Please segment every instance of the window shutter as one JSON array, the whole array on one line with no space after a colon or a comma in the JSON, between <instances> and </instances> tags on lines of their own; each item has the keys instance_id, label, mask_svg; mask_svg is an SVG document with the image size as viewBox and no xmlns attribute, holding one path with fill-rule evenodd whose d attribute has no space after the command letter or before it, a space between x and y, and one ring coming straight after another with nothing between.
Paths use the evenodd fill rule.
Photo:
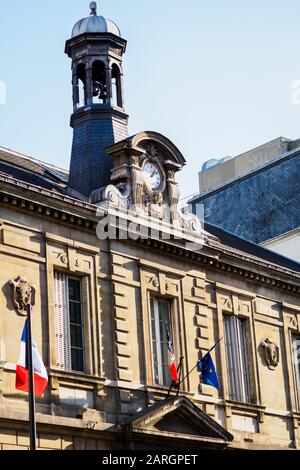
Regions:
<instances>
[{"instance_id":1,"label":"window shutter","mask_svg":"<svg viewBox=\"0 0 300 470\"><path fill-rule=\"evenodd\" d=\"M240 355L241 369L240 373L242 381L243 393L243 401L247 402L251 402L250 384L249 377L249 369L248 352L247 348L246 327L246 320L239 319L240 343Z\"/></svg>"},{"instance_id":2,"label":"window shutter","mask_svg":"<svg viewBox=\"0 0 300 470\"><path fill-rule=\"evenodd\" d=\"M300 359L300 339L299 337L295 337L293 341L293 358L296 376L297 387L298 395L298 407L300 407Z\"/></svg>"},{"instance_id":3,"label":"window shutter","mask_svg":"<svg viewBox=\"0 0 300 470\"><path fill-rule=\"evenodd\" d=\"M229 316L225 315L224 318L225 340L227 365L229 384L229 393L230 399L245 402L250 402L250 386L249 379L248 358L246 336L246 326L245 321L233 315Z\"/></svg>"},{"instance_id":4,"label":"window shutter","mask_svg":"<svg viewBox=\"0 0 300 470\"><path fill-rule=\"evenodd\" d=\"M70 338L67 317L68 319L68 313L66 285L66 278L65 274L59 272L55 272L54 277L54 287L55 309L55 326L56 348L56 365L59 370L70 370L71 366L70 347Z\"/></svg>"},{"instance_id":5,"label":"window shutter","mask_svg":"<svg viewBox=\"0 0 300 470\"><path fill-rule=\"evenodd\" d=\"M239 373L239 364L237 348L237 336L236 331L235 316L225 316L226 334L226 343L227 363L229 378L229 395L232 400L240 400L241 390L240 392Z\"/></svg>"}]
</instances>

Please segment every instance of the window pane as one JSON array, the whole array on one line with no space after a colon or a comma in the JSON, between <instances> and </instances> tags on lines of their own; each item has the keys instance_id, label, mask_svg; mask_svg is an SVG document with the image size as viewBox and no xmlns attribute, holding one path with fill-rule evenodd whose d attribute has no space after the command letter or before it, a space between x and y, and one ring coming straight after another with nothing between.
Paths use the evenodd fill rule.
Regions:
<instances>
[{"instance_id":1,"label":"window pane","mask_svg":"<svg viewBox=\"0 0 300 470\"><path fill-rule=\"evenodd\" d=\"M300 338L295 338L293 342L294 356L294 364L296 376L297 385L298 393L298 403L299 401L298 407L300 407Z\"/></svg>"},{"instance_id":2,"label":"window pane","mask_svg":"<svg viewBox=\"0 0 300 470\"><path fill-rule=\"evenodd\" d=\"M70 278L68 279L69 295L69 300L78 301L76 302L81 302L81 284L80 280Z\"/></svg>"},{"instance_id":3,"label":"window pane","mask_svg":"<svg viewBox=\"0 0 300 470\"><path fill-rule=\"evenodd\" d=\"M235 316L224 315L225 342L227 367L228 374L229 394L230 399L243 402L250 402L251 398L250 393L249 368L247 347L246 326L246 321Z\"/></svg>"},{"instance_id":4,"label":"window pane","mask_svg":"<svg viewBox=\"0 0 300 470\"><path fill-rule=\"evenodd\" d=\"M71 348L72 368L72 370L79 372L84 372L85 368L84 367L84 357L83 350L79 349Z\"/></svg>"},{"instance_id":5,"label":"window pane","mask_svg":"<svg viewBox=\"0 0 300 470\"><path fill-rule=\"evenodd\" d=\"M69 304L70 322L71 323L81 325L82 323L82 317L81 308L81 304L76 302L70 302Z\"/></svg>"},{"instance_id":6,"label":"window pane","mask_svg":"<svg viewBox=\"0 0 300 470\"><path fill-rule=\"evenodd\" d=\"M70 326L71 340L71 347L82 348L83 348L83 340L82 327L80 326L71 324Z\"/></svg>"},{"instance_id":7,"label":"window pane","mask_svg":"<svg viewBox=\"0 0 300 470\"><path fill-rule=\"evenodd\" d=\"M169 301L153 298L150 299L151 317L152 352L152 356L154 375L155 383L162 385L169 385L171 382L171 376L169 366L169 354L168 350L167 327L172 335L170 320L170 308Z\"/></svg>"}]
</instances>

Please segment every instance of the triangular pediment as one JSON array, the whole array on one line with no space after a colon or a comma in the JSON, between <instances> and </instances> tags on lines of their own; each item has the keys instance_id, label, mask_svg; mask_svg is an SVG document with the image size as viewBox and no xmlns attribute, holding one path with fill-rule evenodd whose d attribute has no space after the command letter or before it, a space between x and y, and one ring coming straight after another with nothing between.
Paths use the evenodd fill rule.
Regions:
<instances>
[{"instance_id":1,"label":"triangular pediment","mask_svg":"<svg viewBox=\"0 0 300 470\"><path fill-rule=\"evenodd\" d=\"M132 418L126 425L127 429L133 432L139 432L159 434L173 436L177 438L181 436L186 439L199 440L205 440L213 442L227 444L233 440L233 436L225 429L205 413L190 400L185 397L176 397L159 402L146 410Z\"/></svg>"}]
</instances>

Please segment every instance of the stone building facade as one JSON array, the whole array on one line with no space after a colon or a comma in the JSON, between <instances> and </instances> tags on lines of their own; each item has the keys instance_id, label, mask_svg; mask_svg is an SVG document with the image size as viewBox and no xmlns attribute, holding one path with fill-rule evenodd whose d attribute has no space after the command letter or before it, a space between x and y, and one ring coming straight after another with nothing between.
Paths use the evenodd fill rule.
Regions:
<instances>
[{"instance_id":1,"label":"stone building facade","mask_svg":"<svg viewBox=\"0 0 300 470\"><path fill-rule=\"evenodd\" d=\"M297 264L227 233L213 226L202 227L196 216L185 215L178 210L179 190L175 177L186 162L176 146L165 137L154 132L143 132L124 140L114 136L105 150L112 171L109 184L95 189L93 179L78 179L75 187L70 186L67 171L5 149L0 149L0 364L0 445L2 450L28 448L28 396L15 389L15 372L24 320L20 312L26 293L26 281L36 289L33 313L33 333L49 373L49 386L44 396L37 400L38 445L40 449L86 450L91 449L227 449L295 449L300 447L300 373L297 359L300 337L300 276ZM177 362L182 358L183 378L220 338L224 338L212 353L221 385L219 391L201 383L196 370L183 382L178 396L173 390L168 397L169 383L165 323L169 326ZM113 26L97 14L92 1L92 15L74 28L81 41L105 41L120 42ZM103 100L110 100L107 88L110 81L108 66L106 82L96 84ZM87 102L78 112L99 118L99 109ZM102 164L86 147L80 158L88 158L97 166ZM114 121L112 106L108 102L95 105L104 107ZM75 105L77 77L73 77ZM12 290L12 280L21 288ZM111 231L106 238L103 227Z\"/></svg>"}]
</instances>

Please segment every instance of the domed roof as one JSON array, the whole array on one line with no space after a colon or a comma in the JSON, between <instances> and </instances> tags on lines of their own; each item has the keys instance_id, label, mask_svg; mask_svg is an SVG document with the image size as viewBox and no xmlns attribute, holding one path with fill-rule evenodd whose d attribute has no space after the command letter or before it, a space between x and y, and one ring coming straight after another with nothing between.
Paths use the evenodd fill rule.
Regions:
<instances>
[{"instance_id":1,"label":"domed roof","mask_svg":"<svg viewBox=\"0 0 300 470\"><path fill-rule=\"evenodd\" d=\"M121 33L119 29L115 23L110 20L103 17L97 15L97 2L91 2L90 5L91 12L89 17L79 20L75 25L72 31L72 38L80 35L86 33L111 33L120 37L121 37Z\"/></svg>"}]
</instances>

